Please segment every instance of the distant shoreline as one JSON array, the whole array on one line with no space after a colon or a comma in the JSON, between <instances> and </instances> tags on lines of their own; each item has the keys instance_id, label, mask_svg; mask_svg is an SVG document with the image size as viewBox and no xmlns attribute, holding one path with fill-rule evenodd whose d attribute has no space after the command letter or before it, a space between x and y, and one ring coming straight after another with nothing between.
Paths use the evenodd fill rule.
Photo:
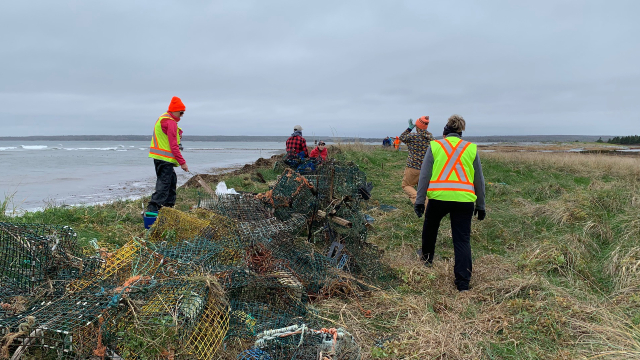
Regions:
<instances>
[{"instance_id":1,"label":"distant shoreline","mask_svg":"<svg viewBox=\"0 0 640 360\"><path fill-rule=\"evenodd\" d=\"M506 135L504 136L464 136L466 140L478 142L573 142L577 141L584 142L594 142L601 138L605 142L614 135ZM64 136L34 136L12 137L0 137L0 141L150 141L150 135L66 135ZM184 135L184 141L248 142L285 142L289 136L194 136ZM381 142L384 137L374 138L338 137L328 136L306 135L306 139L323 139L327 141L354 142ZM433 134L438 138L440 134Z\"/></svg>"}]
</instances>

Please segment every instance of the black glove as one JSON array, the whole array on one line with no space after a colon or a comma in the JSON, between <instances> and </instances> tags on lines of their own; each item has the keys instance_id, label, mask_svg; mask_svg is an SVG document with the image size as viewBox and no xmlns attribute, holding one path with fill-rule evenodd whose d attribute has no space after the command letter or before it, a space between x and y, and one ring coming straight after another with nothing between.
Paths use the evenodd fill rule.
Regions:
<instances>
[{"instance_id":1,"label":"black glove","mask_svg":"<svg viewBox=\"0 0 640 360\"><path fill-rule=\"evenodd\" d=\"M414 210L419 219L420 218L420 216L421 218L425 211L425 205L423 204L415 204L414 206Z\"/></svg>"},{"instance_id":2,"label":"black glove","mask_svg":"<svg viewBox=\"0 0 640 360\"><path fill-rule=\"evenodd\" d=\"M484 220L486 216L486 212L485 210L475 209L474 212L474 216L477 215L477 219L480 221Z\"/></svg>"},{"instance_id":3,"label":"black glove","mask_svg":"<svg viewBox=\"0 0 640 360\"><path fill-rule=\"evenodd\" d=\"M184 149L182 144L179 144L179 150L181 151L185 150Z\"/></svg>"}]
</instances>

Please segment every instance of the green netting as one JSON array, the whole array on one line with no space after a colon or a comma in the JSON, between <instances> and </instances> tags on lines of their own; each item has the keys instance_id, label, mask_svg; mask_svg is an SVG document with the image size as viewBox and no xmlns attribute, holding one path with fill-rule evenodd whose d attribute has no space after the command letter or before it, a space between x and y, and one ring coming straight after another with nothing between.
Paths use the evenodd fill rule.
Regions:
<instances>
[{"instance_id":1,"label":"green netting","mask_svg":"<svg viewBox=\"0 0 640 360\"><path fill-rule=\"evenodd\" d=\"M262 201L267 209L268 209L280 220L289 220L293 214L301 214L307 217L311 217L317 209L317 192L314 186L303 176L288 168L278 179L276 183L272 189L265 193L257 195L256 198Z\"/></svg>"},{"instance_id":2,"label":"green netting","mask_svg":"<svg viewBox=\"0 0 640 360\"><path fill-rule=\"evenodd\" d=\"M206 277L190 277L167 279L155 281L151 279L144 283L129 287L130 291L119 301L118 305L104 323L104 343L114 350L121 356L127 359L165 358L186 359L210 359L222 342L228 330L228 307L225 301L220 301L225 295L215 281Z\"/></svg>"},{"instance_id":3,"label":"green netting","mask_svg":"<svg viewBox=\"0 0 640 360\"><path fill-rule=\"evenodd\" d=\"M199 194L198 207L213 210L217 213L235 220L244 221L254 221L267 219L273 217L272 212L268 209L258 200L252 194L226 194L213 197L208 194Z\"/></svg>"},{"instance_id":4,"label":"green netting","mask_svg":"<svg viewBox=\"0 0 640 360\"><path fill-rule=\"evenodd\" d=\"M12 355L20 352L36 358L85 359L95 356L119 356L124 359L211 359L226 338L229 352L241 344L258 341L255 348L236 352L241 359L360 359L360 349L344 329L322 329L309 302L333 296L345 296L357 301L370 288L368 283L389 284L395 274L380 261L381 251L367 241L368 230L363 211L371 190L365 175L352 163L329 161L317 167L312 174L304 176L289 169L284 171L270 191L257 195L247 194L218 196L200 195L199 208L189 213L164 207L144 240L134 240L117 249L95 249L87 253L95 257L83 257L75 242L75 233L64 227L0 224L0 286L0 325L4 330L3 348ZM271 331L292 326L297 329L285 337L263 336ZM42 293L43 284L58 290Z\"/></svg>"},{"instance_id":5,"label":"green netting","mask_svg":"<svg viewBox=\"0 0 640 360\"><path fill-rule=\"evenodd\" d=\"M3 285L0 291L0 302L4 296L17 295L27 295L34 297L62 295L68 282L81 276L93 273L101 263L95 258L84 258L80 249L77 244L75 232L70 227L32 224L0 223L0 281Z\"/></svg>"}]
</instances>

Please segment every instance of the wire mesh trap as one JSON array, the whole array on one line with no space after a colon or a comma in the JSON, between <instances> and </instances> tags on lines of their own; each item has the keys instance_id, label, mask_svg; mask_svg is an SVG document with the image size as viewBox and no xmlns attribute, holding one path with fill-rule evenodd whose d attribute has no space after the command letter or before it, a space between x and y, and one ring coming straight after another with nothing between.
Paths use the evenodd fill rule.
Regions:
<instances>
[{"instance_id":1,"label":"wire mesh trap","mask_svg":"<svg viewBox=\"0 0 640 360\"><path fill-rule=\"evenodd\" d=\"M277 359L324 360L361 360L360 348L355 341L350 333L341 328L323 328L319 330L311 329L305 323L266 331L258 334L254 348L244 352L239 359L244 359L261 358L277 360Z\"/></svg>"},{"instance_id":2,"label":"wire mesh trap","mask_svg":"<svg viewBox=\"0 0 640 360\"><path fill-rule=\"evenodd\" d=\"M222 290L212 278L204 276L189 277L160 280L155 283L151 282L131 291L118 305L115 314L104 322L104 342L125 359L151 358L196 359L211 359L219 348L227 332L229 324L228 306Z\"/></svg>"},{"instance_id":3,"label":"wire mesh trap","mask_svg":"<svg viewBox=\"0 0 640 360\"><path fill-rule=\"evenodd\" d=\"M268 193L213 196L199 195L199 208L187 213L170 208L161 209L145 240L135 239L117 249L97 244L83 254L77 246L74 232L68 228L48 226L34 227L0 223L0 326L3 330L0 350L8 357L22 355L45 359L212 359L223 345L240 359L361 359L360 350L350 334L342 329L323 329L309 301L339 296L357 300L372 288L367 282L381 283L394 273L380 263L381 252L367 241L368 230L363 210L371 190L364 173L351 163L328 161L305 176L286 168Z\"/></svg>"},{"instance_id":4,"label":"wire mesh trap","mask_svg":"<svg viewBox=\"0 0 640 360\"><path fill-rule=\"evenodd\" d=\"M0 292L0 302L3 295L26 295L38 297L63 294L67 283L85 274L93 273L99 265L99 261L92 258L84 258L76 239L76 234L70 227L35 224L0 223L0 278L3 288Z\"/></svg>"}]
</instances>

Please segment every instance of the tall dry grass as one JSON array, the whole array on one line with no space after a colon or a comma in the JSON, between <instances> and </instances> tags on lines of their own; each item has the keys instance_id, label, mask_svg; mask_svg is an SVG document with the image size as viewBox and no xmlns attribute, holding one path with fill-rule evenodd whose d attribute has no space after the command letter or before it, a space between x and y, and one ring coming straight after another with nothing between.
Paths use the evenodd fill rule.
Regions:
<instances>
[{"instance_id":1,"label":"tall dry grass","mask_svg":"<svg viewBox=\"0 0 640 360\"><path fill-rule=\"evenodd\" d=\"M617 156L609 155L570 153L542 153L520 152L490 152L480 154L481 158L490 158L515 167L525 166L543 170L551 168L558 170L564 170L578 175L591 176L596 176L609 175L627 179L640 180L640 158L633 156L627 156L621 155Z\"/></svg>"}]
</instances>

